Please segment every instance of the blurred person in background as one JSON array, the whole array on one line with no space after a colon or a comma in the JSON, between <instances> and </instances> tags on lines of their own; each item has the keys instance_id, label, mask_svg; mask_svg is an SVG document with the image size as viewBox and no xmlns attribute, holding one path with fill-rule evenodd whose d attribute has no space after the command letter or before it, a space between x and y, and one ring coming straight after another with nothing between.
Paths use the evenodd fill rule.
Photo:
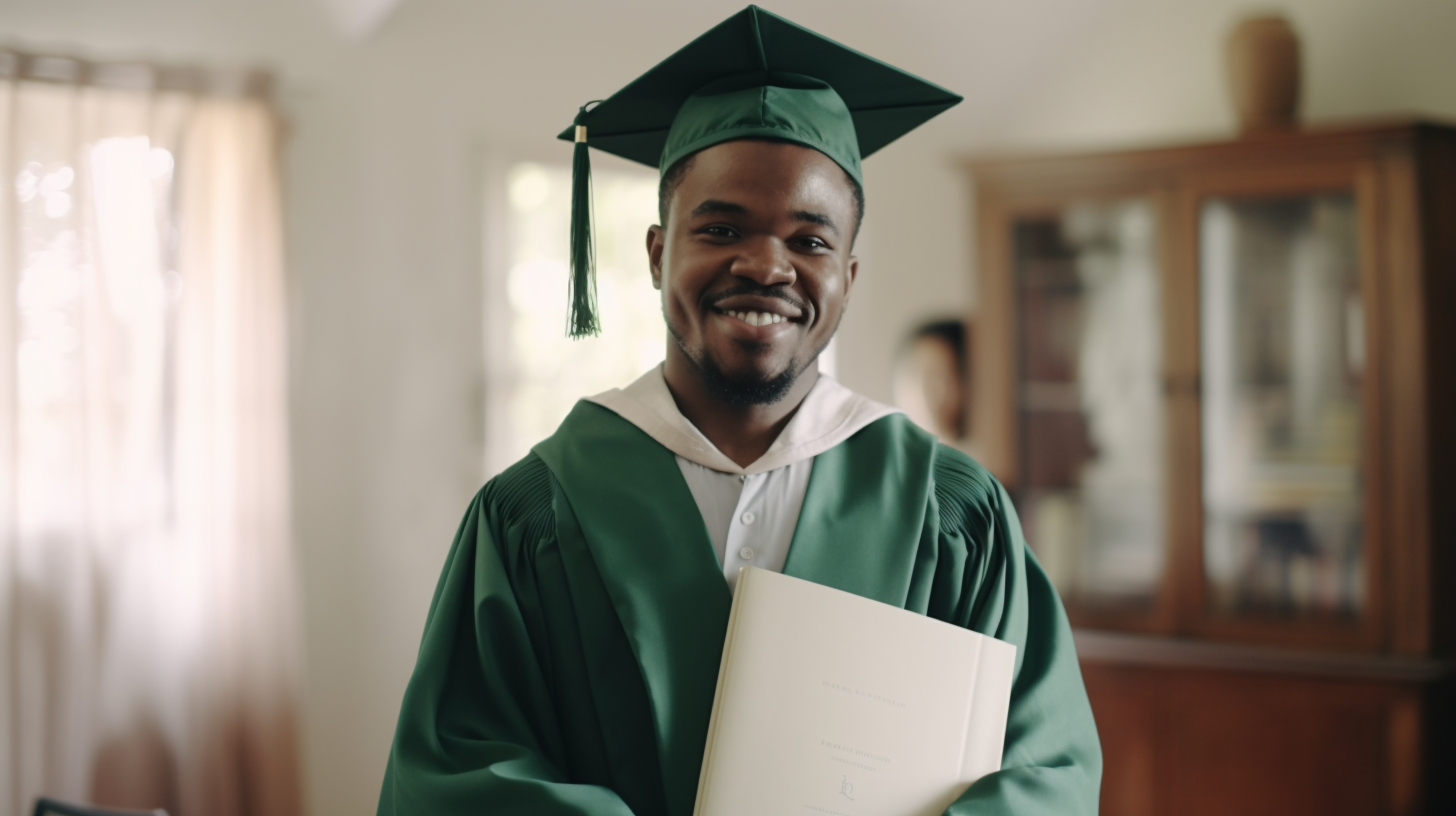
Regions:
<instances>
[{"instance_id":1,"label":"blurred person in background","mask_svg":"<svg viewBox=\"0 0 1456 816\"><path fill-rule=\"evenodd\" d=\"M910 333L896 356L893 369L893 391L895 404L914 422L937 436L941 442L974 457L975 450L969 431L971 329L964 320L952 318L923 323Z\"/></svg>"},{"instance_id":2,"label":"blurred person in background","mask_svg":"<svg viewBox=\"0 0 1456 816\"><path fill-rule=\"evenodd\" d=\"M836 331L858 271L852 248L864 211L860 159L959 101L960 97L751 6L710 31L597 107L585 107L563 137L576 141L574 240L584 247L587 144L660 168L660 224L648 228L647 249L667 328L666 361L633 384L580 401L555 434L483 488L465 514L432 603L415 670L404 697L379 804L378 814L686 814L693 811L735 578L747 565L779 571L917 612L1012 643L1019 650L1001 770L977 780L950 809L951 814L1094 814L1102 771L1100 750L1067 622L1056 593L1031 557L1007 494L984 468L890 409L819 375L816 360ZM594 331L589 263L576 251L572 327L582 335Z\"/></svg>"}]
</instances>

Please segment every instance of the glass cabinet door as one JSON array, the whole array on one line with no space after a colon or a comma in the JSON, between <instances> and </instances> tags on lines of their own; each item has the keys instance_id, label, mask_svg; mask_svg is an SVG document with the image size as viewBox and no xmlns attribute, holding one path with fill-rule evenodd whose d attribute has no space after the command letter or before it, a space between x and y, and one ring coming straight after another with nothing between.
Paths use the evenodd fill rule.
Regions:
<instances>
[{"instance_id":1,"label":"glass cabinet door","mask_svg":"<svg viewBox=\"0 0 1456 816\"><path fill-rule=\"evenodd\" d=\"M1364 308L1359 282L1356 206L1352 193L1280 197L1204 199L1199 218L1199 254L1204 594L1212 614L1223 617L1355 619L1364 607L1365 565L1362 525L1361 395L1366 355Z\"/></svg>"},{"instance_id":2,"label":"glass cabinet door","mask_svg":"<svg viewBox=\"0 0 1456 816\"><path fill-rule=\"evenodd\" d=\"M1131 199L1070 206L1049 214L1016 216L1011 222L1016 330L1017 504L1032 547L1062 596L1074 607L1149 607L1155 602L1165 566L1164 398L1161 386L1162 330L1157 211L1151 199Z\"/></svg>"}]
</instances>

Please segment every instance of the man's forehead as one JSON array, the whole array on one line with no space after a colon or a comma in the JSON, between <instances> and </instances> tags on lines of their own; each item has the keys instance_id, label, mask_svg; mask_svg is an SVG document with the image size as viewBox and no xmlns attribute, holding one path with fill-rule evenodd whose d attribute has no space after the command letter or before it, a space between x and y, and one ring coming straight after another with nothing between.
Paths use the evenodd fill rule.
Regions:
<instances>
[{"instance_id":1,"label":"man's forehead","mask_svg":"<svg viewBox=\"0 0 1456 816\"><path fill-rule=\"evenodd\" d=\"M712 146L693 156L683 170L677 186L685 203L695 211L710 199L747 206L769 200L790 201L817 201L852 200L854 181L832 159L810 148L788 143L753 140L737 140Z\"/></svg>"}]
</instances>

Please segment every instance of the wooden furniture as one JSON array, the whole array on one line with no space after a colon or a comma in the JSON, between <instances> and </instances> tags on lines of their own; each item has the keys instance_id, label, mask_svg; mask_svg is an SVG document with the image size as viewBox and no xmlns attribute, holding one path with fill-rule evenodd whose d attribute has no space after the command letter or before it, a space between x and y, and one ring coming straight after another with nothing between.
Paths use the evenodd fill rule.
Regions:
<instances>
[{"instance_id":1,"label":"wooden furniture","mask_svg":"<svg viewBox=\"0 0 1456 816\"><path fill-rule=\"evenodd\" d=\"M164 809L158 809L146 811L139 810L102 808L69 803L41 796L37 801L32 816L169 816Z\"/></svg>"},{"instance_id":2,"label":"wooden furniture","mask_svg":"<svg viewBox=\"0 0 1456 816\"><path fill-rule=\"evenodd\" d=\"M1096 155L972 162L979 266L971 426L984 462L1011 490L1033 547L1068 605L1106 754L1103 813L1118 814L1454 812L1439 763L1448 749L1451 661L1456 653L1456 367L1456 208L1456 129L1416 120L1262 134L1225 142Z\"/></svg>"}]
</instances>

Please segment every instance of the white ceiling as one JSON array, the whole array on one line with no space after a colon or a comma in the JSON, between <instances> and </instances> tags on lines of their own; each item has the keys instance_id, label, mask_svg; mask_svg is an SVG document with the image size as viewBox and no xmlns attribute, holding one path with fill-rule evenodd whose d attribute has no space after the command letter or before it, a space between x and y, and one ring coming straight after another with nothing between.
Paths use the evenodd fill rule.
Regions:
<instances>
[{"instance_id":1,"label":"white ceiling","mask_svg":"<svg viewBox=\"0 0 1456 816\"><path fill-rule=\"evenodd\" d=\"M286 101L365 92L433 118L443 116L483 136L526 139L562 128L582 101L605 96L702 31L743 7L744 0L350 0L127 0L3 0L0 4L0 43L118 57L268 66L278 74ZM977 148L1005 145L1050 146L1156 140L1192 133L1227 133L1233 122L1222 84L1222 40L1239 16L1263 8L1257 0L829 0L772 0L771 10L963 94L967 102L927 127L925 139ZM1305 39L1309 83L1305 109L1315 119L1431 107L1429 99L1452 100L1449 37L1456 28L1456 4L1447 0L1286 0L1281 4Z\"/></svg>"},{"instance_id":2,"label":"white ceiling","mask_svg":"<svg viewBox=\"0 0 1456 816\"><path fill-rule=\"evenodd\" d=\"M401 0L319 0L331 14L341 33L348 39L357 40L368 38L383 24L393 10L400 4Z\"/></svg>"}]
</instances>

